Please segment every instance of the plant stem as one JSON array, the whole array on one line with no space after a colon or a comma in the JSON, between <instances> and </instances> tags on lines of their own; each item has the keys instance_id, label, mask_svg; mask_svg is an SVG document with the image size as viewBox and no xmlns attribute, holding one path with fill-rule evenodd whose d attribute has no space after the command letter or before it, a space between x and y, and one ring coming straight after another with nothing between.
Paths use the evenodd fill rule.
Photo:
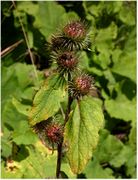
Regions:
<instances>
[{"instance_id":1,"label":"plant stem","mask_svg":"<svg viewBox=\"0 0 138 180\"><path fill-rule=\"evenodd\" d=\"M70 97L69 89L68 87L68 104L65 117L64 125L64 127L67 122L69 117L69 114L71 109L71 105L73 100L71 96ZM70 80L71 82L71 75L72 74L68 73L68 84L69 82Z\"/></svg>"},{"instance_id":2,"label":"plant stem","mask_svg":"<svg viewBox=\"0 0 138 180\"><path fill-rule=\"evenodd\" d=\"M58 146L58 154L57 161L56 174L56 178L61 178L58 176L60 176L61 162L62 155L62 151L63 139L62 141ZM68 91L68 103L66 112L65 117L64 124L64 128L68 120L70 111L71 109L71 105L73 100L71 96L70 97L69 88ZM71 82L71 76L69 72L68 75L68 84L69 82L70 80Z\"/></svg>"},{"instance_id":3,"label":"plant stem","mask_svg":"<svg viewBox=\"0 0 138 180\"><path fill-rule=\"evenodd\" d=\"M59 144L58 145L58 154L57 161L56 174L56 178L61 178L59 177L60 175L61 164L62 150L62 145L63 141Z\"/></svg>"}]
</instances>

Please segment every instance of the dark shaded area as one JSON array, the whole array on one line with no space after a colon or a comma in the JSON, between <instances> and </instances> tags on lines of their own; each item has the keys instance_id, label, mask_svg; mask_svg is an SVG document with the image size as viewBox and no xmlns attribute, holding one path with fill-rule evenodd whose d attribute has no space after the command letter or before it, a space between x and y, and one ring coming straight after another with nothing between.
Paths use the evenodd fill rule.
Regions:
<instances>
[{"instance_id":1,"label":"dark shaded area","mask_svg":"<svg viewBox=\"0 0 138 180\"><path fill-rule=\"evenodd\" d=\"M132 81L128 79L127 79L123 82L122 89L121 87L122 93L124 93L127 97L128 99L132 100L136 95L136 84Z\"/></svg>"},{"instance_id":2,"label":"dark shaded area","mask_svg":"<svg viewBox=\"0 0 138 180\"><path fill-rule=\"evenodd\" d=\"M60 178L64 179L68 179L68 176L64 173L66 172L60 171Z\"/></svg>"},{"instance_id":3,"label":"dark shaded area","mask_svg":"<svg viewBox=\"0 0 138 180\"><path fill-rule=\"evenodd\" d=\"M128 178L131 178L131 176L128 176L126 173L126 166L124 165L120 166L122 167L116 168L114 167L107 162L102 163L99 165L101 165L103 169L109 168L113 170L113 174L115 178L120 178L120 175L123 179L126 178L124 179Z\"/></svg>"},{"instance_id":4,"label":"dark shaded area","mask_svg":"<svg viewBox=\"0 0 138 180\"><path fill-rule=\"evenodd\" d=\"M14 19L13 14L4 14L5 11L9 9L12 4L11 2L4 2L0 4L2 5L1 9L2 7L1 18L1 35L2 33L1 40L1 48L2 50L6 48L8 46L14 43L19 40L18 33L18 32L14 26Z\"/></svg>"},{"instance_id":5,"label":"dark shaded area","mask_svg":"<svg viewBox=\"0 0 138 180\"><path fill-rule=\"evenodd\" d=\"M58 1L59 4L63 6L66 10L66 12L75 11L80 17L80 18L84 19L86 15L84 9L84 8L81 1L75 1L77 2L69 1Z\"/></svg>"},{"instance_id":6,"label":"dark shaded area","mask_svg":"<svg viewBox=\"0 0 138 180\"><path fill-rule=\"evenodd\" d=\"M4 124L9 131L10 129L10 131L14 130L13 127L12 127L7 123L5 122Z\"/></svg>"},{"instance_id":7,"label":"dark shaded area","mask_svg":"<svg viewBox=\"0 0 138 180\"><path fill-rule=\"evenodd\" d=\"M82 173L80 174L78 174L77 177L79 179L87 179L86 175Z\"/></svg>"},{"instance_id":8,"label":"dark shaded area","mask_svg":"<svg viewBox=\"0 0 138 180\"><path fill-rule=\"evenodd\" d=\"M21 161L25 159L29 156L29 152L25 145L23 145L17 146L14 142L13 144L13 148L12 152L13 150L12 155L13 160L20 162Z\"/></svg>"},{"instance_id":9,"label":"dark shaded area","mask_svg":"<svg viewBox=\"0 0 138 180\"><path fill-rule=\"evenodd\" d=\"M10 7L12 4L8 2L6 2L2 3L2 5L3 10L2 11L2 24L1 29L2 37L1 41L2 49L3 50L7 48L22 39L24 40L21 44L20 44L13 50L7 55L2 58L2 63L6 66L8 66L16 62L25 62L28 64L32 64L29 53L27 47L21 27L16 28L14 25L14 20L13 13L11 10L9 17L5 16L4 11L4 7L6 6ZM35 47L31 49L34 59L34 62L37 68L37 69L42 70L51 66L51 59L49 51L47 47L48 47L48 45L46 41L44 36L40 33L38 29L34 28L33 25L34 17L27 15L27 22L28 28L33 34L34 46ZM10 62L9 60L10 58L11 60ZM9 30L10 28L10 32Z\"/></svg>"},{"instance_id":10,"label":"dark shaded area","mask_svg":"<svg viewBox=\"0 0 138 180\"><path fill-rule=\"evenodd\" d=\"M106 111L104 114L106 120L105 124L105 128L109 130L110 131L112 135L114 135L124 143L126 143L128 140L128 136L130 132L131 128L131 121L127 122L124 121L120 119L112 118L110 116Z\"/></svg>"}]
</instances>

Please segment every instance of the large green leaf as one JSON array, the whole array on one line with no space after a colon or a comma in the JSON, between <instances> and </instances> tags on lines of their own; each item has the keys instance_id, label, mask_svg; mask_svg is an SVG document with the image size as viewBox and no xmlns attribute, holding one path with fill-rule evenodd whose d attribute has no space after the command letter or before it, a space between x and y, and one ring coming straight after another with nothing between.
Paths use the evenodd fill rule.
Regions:
<instances>
[{"instance_id":1,"label":"large green leaf","mask_svg":"<svg viewBox=\"0 0 138 180\"><path fill-rule=\"evenodd\" d=\"M32 126L35 125L35 124L47 119L52 116L57 112L60 107L60 104L63 100L64 95L65 97L65 89L61 86L64 85L60 82L64 79L58 75L54 75L49 78L48 78L44 84L36 94L33 102L33 106L29 114L29 117L30 123Z\"/></svg>"},{"instance_id":2,"label":"large green leaf","mask_svg":"<svg viewBox=\"0 0 138 180\"><path fill-rule=\"evenodd\" d=\"M66 154L71 168L74 173L81 173L88 161L92 156L93 152L97 145L99 136L98 134L99 130L103 127L103 120L104 120L102 111L100 106L96 99L95 99L91 97L84 97L82 100L77 103L75 108L70 117L65 127L65 131L64 142L68 144L68 148L67 154Z\"/></svg>"}]
</instances>

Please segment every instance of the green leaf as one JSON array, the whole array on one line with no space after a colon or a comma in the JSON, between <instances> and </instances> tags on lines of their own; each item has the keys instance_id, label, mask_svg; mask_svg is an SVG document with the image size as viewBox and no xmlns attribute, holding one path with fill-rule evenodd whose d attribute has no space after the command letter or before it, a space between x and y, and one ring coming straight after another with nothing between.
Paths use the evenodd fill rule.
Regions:
<instances>
[{"instance_id":1,"label":"green leaf","mask_svg":"<svg viewBox=\"0 0 138 180\"><path fill-rule=\"evenodd\" d=\"M13 104L20 113L24 115L28 116L29 112L29 111L31 107L30 105L25 105L18 101L17 99L13 98L12 101Z\"/></svg>"},{"instance_id":2,"label":"green leaf","mask_svg":"<svg viewBox=\"0 0 138 180\"><path fill-rule=\"evenodd\" d=\"M125 45L124 49L126 52L130 52L131 53L136 50L136 27L134 27L129 34L125 43Z\"/></svg>"},{"instance_id":3,"label":"green leaf","mask_svg":"<svg viewBox=\"0 0 138 180\"><path fill-rule=\"evenodd\" d=\"M40 141L38 141L32 146L26 146L26 151L28 152L28 156L25 158L22 150L17 153L16 160L18 161L13 161L13 165L15 165L15 167L13 170L13 171L9 168L5 167L3 163L2 164L2 177L5 178L7 177L12 178L42 178L51 179L56 177L56 170L55 172L57 159L57 154L56 150L52 155L52 152L47 149ZM75 178L75 176L71 171L69 166L67 163L63 162L61 169L67 174L69 178ZM18 162L19 159L22 159L22 161Z\"/></svg>"},{"instance_id":4,"label":"green leaf","mask_svg":"<svg viewBox=\"0 0 138 180\"><path fill-rule=\"evenodd\" d=\"M83 51L81 54L81 57L79 61L79 65L81 68L82 69L88 69L89 67L89 59L86 53L86 52Z\"/></svg>"},{"instance_id":5,"label":"green leaf","mask_svg":"<svg viewBox=\"0 0 138 180\"><path fill-rule=\"evenodd\" d=\"M19 27L21 26L19 21L18 17L20 17L24 26L25 29L28 23L27 20L27 14L34 16L35 16L38 11L39 7L38 4L33 3L28 1L29 2L25 1L27 2L18 2L16 7L17 8L13 10L13 14L15 18L14 17L14 21L15 27Z\"/></svg>"},{"instance_id":6,"label":"green leaf","mask_svg":"<svg viewBox=\"0 0 138 180\"><path fill-rule=\"evenodd\" d=\"M7 101L13 97L16 97L16 99L21 99L22 96L27 99L32 99L32 88L39 85L36 79L33 66L32 65L28 65L21 63L17 63L7 67L2 66L2 111L6 102ZM38 71L37 71L39 79L40 84L42 80L42 73L38 73Z\"/></svg>"},{"instance_id":7,"label":"green leaf","mask_svg":"<svg viewBox=\"0 0 138 180\"><path fill-rule=\"evenodd\" d=\"M105 106L107 111L110 115L112 117L125 120L126 121L131 121L129 120L135 121L136 119L136 103L134 98L133 101L131 101L124 95L120 93L118 93L118 95L116 99L110 99L105 101Z\"/></svg>"},{"instance_id":8,"label":"green leaf","mask_svg":"<svg viewBox=\"0 0 138 180\"><path fill-rule=\"evenodd\" d=\"M111 56L113 48L114 48L114 41L112 40L116 39L118 30L117 26L114 22L110 22L112 23L106 28L101 29L97 30L97 36L96 34L95 44L94 44L99 53L98 55L94 54L93 57L93 61L97 64L103 68L101 69L106 69L111 62L110 56Z\"/></svg>"},{"instance_id":9,"label":"green leaf","mask_svg":"<svg viewBox=\"0 0 138 180\"><path fill-rule=\"evenodd\" d=\"M121 8L119 13L118 16L121 21L129 26L131 26L135 25L136 21L136 18L135 7L136 9L135 4L133 7L131 6L133 2L130 2L130 5L127 4L122 6L122 8Z\"/></svg>"},{"instance_id":10,"label":"green leaf","mask_svg":"<svg viewBox=\"0 0 138 180\"><path fill-rule=\"evenodd\" d=\"M55 2L51 2L42 1L38 2L39 6L39 9L35 17L34 26L34 27L38 28L41 33L48 39L51 34L55 32L55 31L61 22L60 22L63 15L64 15L65 11L65 9L60 5ZM54 9L54 14L53 12Z\"/></svg>"},{"instance_id":11,"label":"green leaf","mask_svg":"<svg viewBox=\"0 0 138 180\"><path fill-rule=\"evenodd\" d=\"M135 82L136 82L136 53L137 52L133 51L130 53L122 53L119 58L119 59L114 65L112 69L112 71L118 74L129 78Z\"/></svg>"},{"instance_id":12,"label":"green leaf","mask_svg":"<svg viewBox=\"0 0 138 180\"><path fill-rule=\"evenodd\" d=\"M61 168L62 171L66 174L67 174L68 178L72 179L76 179L76 175L74 175L70 168L69 164L66 162L62 161Z\"/></svg>"},{"instance_id":13,"label":"green leaf","mask_svg":"<svg viewBox=\"0 0 138 180\"><path fill-rule=\"evenodd\" d=\"M109 27L103 29L97 30L97 34L95 42L97 43L95 44L98 50L99 51L105 53L103 54L109 54L111 50L114 46L113 40L116 39L117 35L117 29L118 31L117 25L113 22L111 22L110 26L107 26ZM107 50L108 48L108 52ZM108 55L104 55L106 56Z\"/></svg>"},{"instance_id":14,"label":"green leaf","mask_svg":"<svg viewBox=\"0 0 138 180\"><path fill-rule=\"evenodd\" d=\"M137 143L136 136L136 123L135 121L132 125L132 126L129 136L129 141L128 142L130 146L131 146L134 151L136 150L136 141Z\"/></svg>"},{"instance_id":15,"label":"green leaf","mask_svg":"<svg viewBox=\"0 0 138 180\"><path fill-rule=\"evenodd\" d=\"M118 13L120 10L122 6L122 1L112 1L111 3L111 0L109 4L108 2L106 3L105 1L105 5L107 12L107 14L111 14L110 13L112 14L113 13Z\"/></svg>"},{"instance_id":16,"label":"green leaf","mask_svg":"<svg viewBox=\"0 0 138 180\"><path fill-rule=\"evenodd\" d=\"M118 63L119 59L120 61L120 55L122 54L122 50L118 48L117 48L113 50L112 53L112 57L113 63L116 63L114 64Z\"/></svg>"},{"instance_id":17,"label":"green leaf","mask_svg":"<svg viewBox=\"0 0 138 180\"><path fill-rule=\"evenodd\" d=\"M37 135L35 134L30 130L26 131L24 133L22 132L18 133L20 132L14 132L13 135L13 140L16 144L20 145L21 144L29 145L30 144L34 144L38 139Z\"/></svg>"},{"instance_id":18,"label":"green leaf","mask_svg":"<svg viewBox=\"0 0 138 180\"><path fill-rule=\"evenodd\" d=\"M110 134L107 130L106 131L105 129L100 132L100 138L98 146L93 156L94 156L92 161L90 161L83 172L84 173L85 173L87 178L113 178L113 172L111 169L107 168L105 168L103 169L101 165L106 166L104 167L111 165L112 167L119 168L123 165L127 167L127 174L130 175L132 176L130 177L135 177L136 171L135 167L136 163L134 158L135 156L135 154L131 147L127 145L125 145L118 139L114 136Z\"/></svg>"},{"instance_id":19,"label":"green leaf","mask_svg":"<svg viewBox=\"0 0 138 180\"><path fill-rule=\"evenodd\" d=\"M115 84L116 86L116 81L110 69L108 67L108 69L103 72L103 73L105 77L108 81L108 88L110 91L111 94L114 89ZM109 97L108 96L108 98L109 98Z\"/></svg>"},{"instance_id":20,"label":"green leaf","mask_svg":"<svg viewBox=\"0 0 138 180\"><path fill-rule=\"evenodd\" d=\"M29 117L30 123L32 126L35 125L35 124L47 119L52 116L57 112L60 107L60 104L63 100L64 95L65 97L65 90L60 83L61 80L62 82L62 77L61 77L58 75L53 75L49 79L48 78L44 84L36 94L33 102L33 106L29 114Z\"/></svg>"},{"instance_id":21,"label":"green leaf","mask_svg":"<svg viewBox=\"0 0 138 180\"><path fill-rule=\"evenodd\" d=\"M27 149L29 152L29 156L20 163L23 177L26 178L51 178L49 177L53 178L55 177L56 159L56 151L54 154L50 154L52 153L48 151L48 150L42 143L38 141L32 148L31 146L29 147L28 145ZM18 158L20 158L22 157L22 153L20 153L19 155L18 153Z\"/></svg>"},{"instance_id":22,"label":"green leaf","mask_svg":"<svg viewBox=\"0 0 138 180\"><path fill-rule=\"evenodd\" d=\"M129 153L127 157L129 158L127 158L126 167L127 171L127 175L132 177L132 178L136 179L136 149L135 151L131 148L128 146L127 146Z\"/></svg>"},{"instance_id":23,"label":"green leaf","mask_svg":"<svg viewBox=\"0 0 138 180\"><path fill-rule=\"evenodd\" d=\"M134 157L135 157L135 153L131 147L127 145L125 145L118 139L113 135L112 135L105 129L100 132L100 138L98 146L94 154L94 159L96 159L99 163L100 164L107 164L105 165L109 166L109 164L116 168L120 168L122 165L127 166L125 167L130 167L130 172L128 168L129 173L132 177L135 176L136 171L135 166L136 163ZM104 175L103 178L105 178Z\"/></svg>"},{"instance_id":24,"label":"green leaf","mask_svg":"<svg viewBox=\"0 0 138 180\"><path fill-rule=\"evenodd\" d=\"M103 169L99 162L96 158L95 156L94 160L90 161L83 172L84 174L85 172L86 177L90 179L94 178L97 179L95 178L102 179L106 179L104 178L112 179L114 178L113 174L113 170L109 168L105 168Z\"/></svg>"},{"instance_id":25,"label":"green leaf","mask_svg":"<svg viewBox=\"0 0 138 180\"><path fill-rule=\"evenodd\" d=\"M10 136L11 136L9 132L4 133L6 132L4 132L3 136L2 134L1 143L1 151L2 151L1 155L5 157L9 157L12 153L12 144L10 140Z\"/></svg>"},{"instance_id":26,"label":"green leaf","mask_svg":"<svg viewBox=\"0 0 138 180\"><path fill-rule=\"evenodd\" d=\"M104 119L102 111L100 106L96 99L95 99L91 97L84 97L82 100L77 103L75 108L70 117L65 127L64 142L68 144L68 149L69 147L67 154L66 154L71 168L74 173L78 174L82 172L89 159L92 157L93 152L97 145L99 136L98 134L99 130L103 127L103 121Z\"/></svg>"},{"instance_id":27,"label":"green leaf","mask_svg":"<svg viewBox=\"0 0 138 180\"><path fill-rule=\"evenodd\" d=\"M122 4L123 3L118 1L112 2L110 1L109 3L107 2L108 3L104 2L100 2L99 4L95 5L94 3L91 5L86 2L87 3L86 6L91 15L95 15L93 16L100 18L102 14L102 13L106 13L107 15L119 12L121 8Z\"/></svg>"},{"instance_id":28,"label":"green leaf","mask_svg":"<svg viewBox=\"0 0 138 180\"><path fill-rule=\"evenodd\" d=\"M62 19L61 18L62 23L66 24L67 22L67 20L74 19L79 19L79 18L78 14L72 11L71 11L67 13L65 13L63 14Z\"/></svg>"},{"instance_id":29,"label":"green leaf","mask_svg":"<svg viewBox=\"0 0 138 180\"><path fill-rule=\"evenodd\" d=\"M132 153L132 151L129 147L125 146L124 146L120 152L117 153L119 154L117 154L111 159L110 160L110 164L114 166L114 167L118 167L116 168L120 167L127 162L129 158Z\"/></svg>"},{"instance_id":30,"label":"green leaf","mask_svg":"<svg viewBox=\"0 0 138 180\"><path fill-rule=\"evenodd\" d=\"M108 162L112 164L112 163L116 157L117 156L119 155L123 148L124 147L122 142L114 136L109 134L110 133L106 130L102 130L100 134L100 138L98 146L94 154L94 158L95 156L97 160L101 163L106 163ZM121 160L119 159L118 159L119 161ZM122 163L122 158L121 161Z\"/></svg>"},{"instance_id":31,"label":"green leaf","mask_svg":"<svg viewBox=\"0 0 138 180\"><path fill-rule=\"evenodd\" d=\"M11 165L13 164L14 167L12 171L9 167L8 169L8 163L6 167L3 167L2 172L2 177L19 178L45 178L50 175L54 177L54 169L56 164L55 164L56 162L53 161L53 156L49 157L47 157L47 152L45 151L43 151L43 153L39 150L40 146L39 146L37 150L35 147L28 146L26 149L29 155L25 158L24 159L24 155L22 151L18 153L16 159L23 159L23 160L19 162L17 161L13 161ZM50 167L51 169L51 162L53 162L51 172L50 169L47 168Z\"/></svg>"},{"instance_id":32,"label":"green leaf","mask_svg":"<svg viewBox=\"0 0 138 180\"><path fill-rule=\"evenodd\" d=\"M5 126L5 124L8 125L14 129L18 129L18 127L21 121L27 120L27 117L24 115L18 112L18 111L14 105L13 105L11 101L7 101L7 102L4 107L3 109L2 116L2 121Z\"/></svg>"},{"instance_id":33,"label":"green leaf","mask_svg":"<svg viewBox=\"0 0 138 180\"><path fill-rule=\"evenodd\" d=\"M2 162L1 171L1 177L6 179L10 178L8 179L13 178L13 179L16 178L22 178L22 173L20 169L18 168L20 167L19 163L15 162L12 162L12 167L14 167L14 168L11 172L10 168L6 167L8 166L5 167L5 162ZM11 166L11 163L10 164Z\"/></svg>"}]
</instances>

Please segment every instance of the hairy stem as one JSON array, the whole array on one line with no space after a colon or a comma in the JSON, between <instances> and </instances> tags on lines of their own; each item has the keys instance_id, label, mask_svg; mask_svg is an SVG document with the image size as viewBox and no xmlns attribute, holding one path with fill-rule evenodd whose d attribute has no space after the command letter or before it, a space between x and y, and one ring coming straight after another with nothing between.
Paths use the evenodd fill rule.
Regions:
<instances>
[{"instance_id":1,"label":"hairy stem","mask_svg":"<svg viewBox=\"0 0 138 180\"><path fill-rule=\"evenodd\" d=\"M62 151L63 139L62 141L58 146L58 154L57 161L56 174L56 178L60 178L60 174L61 164L62 155ZM70 97L69 88L68 91L68 103L66 112L65 117L64 124L64 128L68 120L70 111L71 109L71 105L73 100L71 96ZM70 80L71 82L71 76L69 72L68 75L68 84L69 82Z\"/></svg>"}]
</instances>

